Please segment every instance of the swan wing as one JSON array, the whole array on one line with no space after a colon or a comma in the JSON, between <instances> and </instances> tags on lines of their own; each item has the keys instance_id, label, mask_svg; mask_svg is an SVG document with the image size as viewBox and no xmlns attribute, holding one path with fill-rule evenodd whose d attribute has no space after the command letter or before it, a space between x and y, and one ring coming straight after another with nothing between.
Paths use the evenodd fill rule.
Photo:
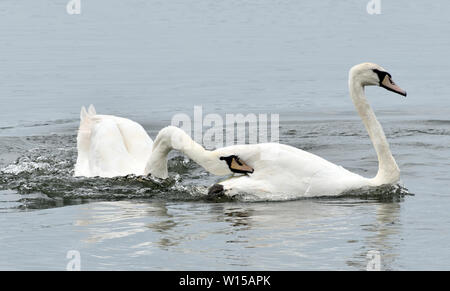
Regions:
<instances>
[{"instance_id":1,"label":"swan wing","mask_svg":"<svg viewBox=\"0 0 450 291\"><path fill-rule=\"evenodd\" d=\"M77 145L78 155L75 167L75 176L84 176L88 177L97 176L105 177L122 176L129 174L143 175L145 166L151 154L153 142L141 125L128 119L109 115L97 115L92 105L87 111L83 106L80 115L81 120L77 138Z\"/></svg>"},{"instance_id":2,"label":"swan wing","mask_svg":"<svg viewBox=\"0 0 450 291\"><path fill-rule=\"evenodd\" d=\"M139 174L139 165L134 158L134 157L129 154L121 132L114 120L110 119L101 119L96 121L93 127L91 135L91 141L89 153L89 162L90 176L112 177L117 176L123 176L129 174Z\"/></svg>"},{"instance_id":3,"label":"swan wing","mask_svg":"<svg viewBox=\"0 0 450 291\"><path fill-rule=\"evenodd\" d=\"M144 167L146 162L148 161L152 152L153 141L142 126L138 123L129 119L124 118L115 116L107 115L97 115L97 118L104 119L112 119L120 131L122 138L122 140L129 154L137 160L143 163Z\"/></svg>"},{"instance_id":4,"label":"swan wing","mask_svg":"<svg viewBox=\"0 0 450 291\"><path fill-rule=\"evenodd\" d=\"M254 173L247 176L238 176L220 183L231 193L251 193L262 198L266 197L275 200L278 194L283 199L303 197L308 197L330 195L337 195L348 189L360 184L366 183L366 179L326 160L318 156L300 149L291 146L273 143L263 144L235 146L223 148L223 151L228 153L232 152L254 169Z\"/></svg>"}]
</instances>

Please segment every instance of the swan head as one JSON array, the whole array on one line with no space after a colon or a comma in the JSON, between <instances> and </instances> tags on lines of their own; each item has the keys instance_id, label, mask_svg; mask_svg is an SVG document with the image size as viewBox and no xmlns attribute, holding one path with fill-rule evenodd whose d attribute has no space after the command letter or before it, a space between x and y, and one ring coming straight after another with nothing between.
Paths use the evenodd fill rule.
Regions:
<instances>
[{"instance_id":1,"label":"swan head","mask_svg":"<svg viewBox=\"0 0 450 291\"><path fill-rule=\"evenodd\" d=\"M407 95L406 91L400 88L393 80L391 74L382 67L376 64L372 63L362 63L351 68L349 74L349 81L358 84L362 86L379 86L384 88L388 90L399 94L403 96Z\"/></svg>"}]
</instances>

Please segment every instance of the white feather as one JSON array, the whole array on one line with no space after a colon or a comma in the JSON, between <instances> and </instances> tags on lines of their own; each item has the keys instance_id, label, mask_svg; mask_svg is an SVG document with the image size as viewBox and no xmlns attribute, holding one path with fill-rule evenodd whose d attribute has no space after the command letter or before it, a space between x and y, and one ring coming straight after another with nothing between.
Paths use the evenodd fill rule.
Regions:
<instances>
[{"instance_id":1,"label":"white feather","mask_svg":"<svg viewBox=\"0 0 450 291\"><path fill-rule=\"evenodd\" d=\"M78 155L75 167L75 176L82 176L91 177L95 176L106 177L122 176L130 174L143 175L146 164L151 155L153 142L141 125L129 119L108 115L97 115L94 107L92 104L87 111L83 106L80 115L80 125L77 138L77 145Z\"/></svg>"}]
</instances>

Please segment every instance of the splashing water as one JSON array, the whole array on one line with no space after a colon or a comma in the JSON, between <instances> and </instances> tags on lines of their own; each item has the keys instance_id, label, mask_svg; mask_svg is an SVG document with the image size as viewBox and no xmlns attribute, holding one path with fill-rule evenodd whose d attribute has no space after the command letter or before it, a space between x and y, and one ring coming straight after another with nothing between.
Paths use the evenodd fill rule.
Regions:
<instances>
[{"instance_id":1,"label":"splashing water","mask_svg":"<svg viewBox=\"0 0 450 291\"><path fill-rule=\"evenodd\" d=\"M106 178L96 177L92 178L78 177L73 176L76 157L75 136L53 136L45 138L35 136L32 140L44 144L38 147L27 150L13 162L3 167L0 171L0 190L13 190L21 195L20 200L22 207L33 208L40 208L87 202L93 200L153 199L161 199L171 201L184 201L205 200L208 187L214 183L216 178L210 175L192 161L183 156L175 155L169 161L170 178L163 180L150 176L143 176L129 175L124 177ZM406 194L407 190L400 186L386 186L373 189L363 189L342 194L342 197L360 197L367 199L397 200ZM256 196L248 193L235 196L232 200L253 202L262 200ZM223 197L213 201L224 201ZM292 196L289 196L288 200L292 200ZM230 197L224 200L229 201ZM281 200L278 196L277 201Z\"/></svg>"}]
</instances>

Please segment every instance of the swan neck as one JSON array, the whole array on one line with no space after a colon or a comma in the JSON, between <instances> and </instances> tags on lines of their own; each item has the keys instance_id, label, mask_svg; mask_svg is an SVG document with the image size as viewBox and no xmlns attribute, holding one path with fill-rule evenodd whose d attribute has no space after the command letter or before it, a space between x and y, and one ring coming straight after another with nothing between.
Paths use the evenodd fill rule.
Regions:
<instances>
[{"instance_id":1,"label":"swan neck","mask_svg":"<svg viewBox=\"0 0 450 291\"><path fill-rule=\"evenodd\" d=\"M208 164L210 152L206 150L199 144L192 140L191 137L182 130L176 127L170 126L161 130L155 140L151 157L148 163L147 162L146 172L161 178L168 178L167 163L167 157L170 151L174 149L180 151L201 166L208 170L209 164Z\"/></svg>"},{"instance_id":2,"label":"swan neck","mask_svg":"<svg viewBox=\"0 0 450 291\"><path fill-rule=\"evenodd\" d=\"M364 86L350 78L349 84L351 97L358 113L368 133L377 154L379 166L377 174L375 178L371 179L372 184L376 186L386 184L391 184L397 182L399 179L400 172L395 160L391 153L389 143L388 143L384 132L365 96L364 90Z\"/></svg>"}]
</instances>

